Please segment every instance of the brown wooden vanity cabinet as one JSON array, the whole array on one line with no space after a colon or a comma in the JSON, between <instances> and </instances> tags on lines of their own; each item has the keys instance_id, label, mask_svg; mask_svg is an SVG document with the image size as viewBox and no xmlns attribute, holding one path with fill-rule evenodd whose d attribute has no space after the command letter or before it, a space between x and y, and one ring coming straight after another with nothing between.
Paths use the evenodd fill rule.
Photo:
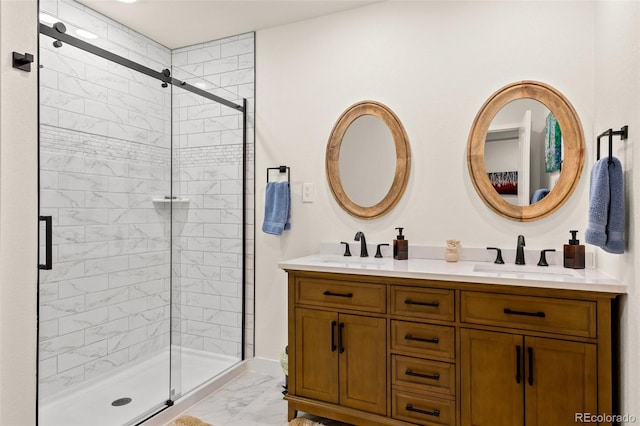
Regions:
<instances>
[{"instance_id":1,"label":"brown wooden vanity cabinet","mask_svg":"<svg viewBox=\"0 0 640 426\"><path fill-rule=\"evenodd\" d=\"M391 425L460 426L575 425L575 413L611 414L613 409L612 301L618 294L567 290L299 271L289 271L289 393L285 398L289 404L289 420L299 410L357 425Z\"/></svg>"}]
</instances>

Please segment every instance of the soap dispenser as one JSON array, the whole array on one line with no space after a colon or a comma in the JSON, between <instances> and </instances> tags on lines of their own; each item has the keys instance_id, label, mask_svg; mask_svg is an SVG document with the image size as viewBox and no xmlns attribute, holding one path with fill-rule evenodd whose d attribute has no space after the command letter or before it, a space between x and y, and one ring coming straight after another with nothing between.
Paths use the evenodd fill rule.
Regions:
<instances>
[{"instance_id":1,"label":"soap dispenser","mask_svg":"<svg viewBox=\"0 0 640 426\"><path fill-rule=\"evenodd\" d=\"M393 258L397 260L408 260L408 242L403 234L404 228L400 227L395 229L399 231L397 236L393 243Z\"/></svg>"},{"instance_id":2,"label":"soap dispenser","mask_svg":"<svg viewBox=\"0 0 640 426\"><path fill-rule=\"evenodd\" d=\"M580 242L576 237L578 230L571 230L572 237L569 241L569 243L564 245L564 268L581 269L585 269L585 246L579 244Z\"/></svg>"}]
</instances>

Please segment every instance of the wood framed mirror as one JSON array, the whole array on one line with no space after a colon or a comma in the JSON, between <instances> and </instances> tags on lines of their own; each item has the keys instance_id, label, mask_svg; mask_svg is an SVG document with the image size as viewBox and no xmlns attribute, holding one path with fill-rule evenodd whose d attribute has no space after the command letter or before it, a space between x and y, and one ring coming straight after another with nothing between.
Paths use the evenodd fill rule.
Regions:
<instances>
[{"instance_id":1,"label":"wood framed mirror","mask_svg":"<svg viewBox=\"0 0 640 426\"><path fill-rule=\"evenodd\" d=\"M410 149L407 135L399 119L387 106L375 101L361 101L347 108L338 119L331 132L326 151L326 173L331 192L341 208L354 217L365 219L377 218L387 213L397 204L405 190L410 170Z\"/></svg>"},{"instance_id":2,"label":"wood framed mirror","mask_svg":"<svg viewBox=\"0 0 640 426\"><path fill-rule=\"evenodd\" d=\"M533 81L520 81L505 86L496 92L483 104L475 118L470 131L467 147L467 162L471 179L477 193L487 206L502 216L515 221L534 221L550 215L562 206L573 192L580 178L584 162L584 134L577 114L570 102L558 91L545 83ZM497 191L497 186L491 180L487 169L486 146L494 118L510 103L521 99L534 100L544 105L550 113L548 117L553 120L554 125L546 127L558 126L561 131L561 160L558 161L561 166L555 183L543 198L518 203L511 202ZM549 138L550 130L546 132L547 144L554 137ZM543 155L549 156L549 150Z\"/></svg>"}]
</instances>

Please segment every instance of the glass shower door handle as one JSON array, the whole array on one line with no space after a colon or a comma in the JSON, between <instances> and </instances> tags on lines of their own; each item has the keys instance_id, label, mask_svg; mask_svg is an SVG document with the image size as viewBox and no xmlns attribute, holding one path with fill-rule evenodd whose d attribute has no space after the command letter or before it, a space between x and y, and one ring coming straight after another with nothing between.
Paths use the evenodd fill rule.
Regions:
<instances>
[{"instance_id":1,"label":"glass shower door handle","mask_svg":"<svg viewBox=\"0 0 640 426\"><path fill-rule=\"evenodd\" d=\"M39 221L45 221L45 264L39 264L39 269L46 270L52 270L52 216L39 216Z\"/></svg>"}]
</instances>

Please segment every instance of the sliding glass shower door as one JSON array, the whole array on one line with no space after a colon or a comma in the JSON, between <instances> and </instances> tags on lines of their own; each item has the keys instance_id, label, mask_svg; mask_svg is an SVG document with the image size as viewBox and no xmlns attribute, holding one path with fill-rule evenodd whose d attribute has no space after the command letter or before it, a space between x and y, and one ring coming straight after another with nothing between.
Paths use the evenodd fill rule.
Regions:
<instances>
[{"instance_id":1,"label":"sliding glass shower door","mask_svg":"<svg viewBox=\"0 0 640 426\"><path fill-rule=\"evenodd\" d=\"M41 257L51 256L52 265L41 265L39 289L39 424L44 425L107 425L124 424L158 410L170 397L170 222L171 210L165 208L165 197L171 193L170 89L140 73L65 43L56 48L51 37L40 35L40 213L44 234L51 232L51 240Z\"/></svg>"},{"instance_id":2,"label":"sliding glass shower door","mask_svg":"<svg viewBox=\"0 0 640 426\"><path fill-rule=\"evenodd\" d=\"M169 69L171 51L139 35L122 33L121 25L85 41L72 36L90 37L77 23L78 13L75 9L61 27L57 16L40 28L39 74L40 90L40 200L41 235L39 284L38 401L38 424L44 426L109 426L139 423L244 359L246 139L246 101L180 68ZM126 46L109 39L113 33L118 40L131 39Z\"/></svg>"}]
</instances>

